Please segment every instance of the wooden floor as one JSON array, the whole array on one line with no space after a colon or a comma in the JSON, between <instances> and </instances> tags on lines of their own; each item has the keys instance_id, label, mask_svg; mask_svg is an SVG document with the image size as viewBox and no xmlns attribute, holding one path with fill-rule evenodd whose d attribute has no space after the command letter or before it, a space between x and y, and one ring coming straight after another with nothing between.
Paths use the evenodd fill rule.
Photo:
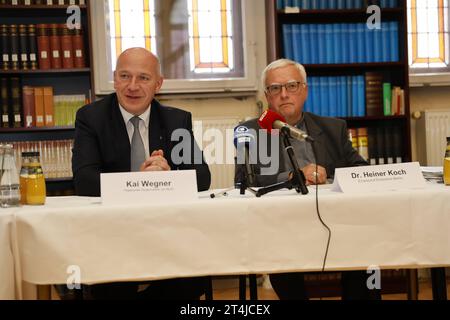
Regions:
<instances>
[{"instance_id":1,"label":"wooden floor","mask_svg":"<svg viewBox=\"0 0 450 320\"><path fill-rule=\"evenodd\" d=\"M237 284L237 280L231 280L229 279L225 281L221 280L213 280L213 300L239 300L239 289ZM419 280L419 289L418 300L432 300L432 295L431 282L428 280ZM265 288L262 284L258 284L258 300L279 300L272 288ZM382 300L407 300L407 293L402 294L387 294L382 296ZM450 278L447 278L447 296L450 297ZM340 297L333 297L331 298L324 298L324 300L340 300ZM247 299L249 299L249 292L247 288Z\"/></svg>"}]
</instances>

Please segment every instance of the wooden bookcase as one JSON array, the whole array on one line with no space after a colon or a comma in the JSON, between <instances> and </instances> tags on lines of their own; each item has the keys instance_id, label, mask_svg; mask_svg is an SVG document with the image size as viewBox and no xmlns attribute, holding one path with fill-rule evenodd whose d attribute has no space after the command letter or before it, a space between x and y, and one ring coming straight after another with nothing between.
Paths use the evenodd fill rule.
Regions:
<instances>
[{"instance_id":1,"label":"wooden bookcase","mask_svg":"<svg viewBox=\"0 0 450 320\"><path fill-rule=\"evenodd\" d=\"M382 74L384 82L389 82L393 85L401 87L404 91L404 111L403 115L383 116L341 117L346 120L349 128L357 128L361 127L372 128L397 128L401 141L399 153L403 162L411 161L411 132L409 116L410 112L409 95L409 79L408 74L409 70L408 59L407 12L406 1L398 1L398 8L381 8L381 22L398 22L398 49L399 57L398 61L390 62L353 63L337 64L304 64L309 78L315 76L319 77L326 76L331 77L364 75L368 72L378 72ZM344 24L365 23L370 15L366 13L366 8L356 9L336 9L300 10L296 13L287 13L283 10L277 9L276 0L266 0L267 55L269 63L279 58L285 58L283 32L283 25L326 24Z\"/></svg>"},{"instance_id":2,"label":"wooden bookcase","mask_svg":"<svg viewBox=\"0 0 450 320\"><path fill-rule=\"evenodd\" d=\"M398 1L398 8L381 8L381 22L398 22L398 40L399 61L389 62L354 63L336 64L304 64L300 61L305 67L308 77L315 76L349 76L362 75L368 72L380 72L383 76L384 80L388 80L404 90L405 104L404 115L385 116L341 117L346 121L349 128L357 128L362 127L373 128L400 127L402 148L401 153L402 161L407 162L411 161L410 115L409 94L407 27L407 12L406 1ZM284 51L283 25L310 24L340 24L365 23L370 15L366 13L366 7L359 9L335 9L297 10L300 12L288 13L282 9L277 9L277 0L266 0L266 13L267 49L268 62L287 57ZM307 274L305 278L307 291L311 297L330 296L340 295L340 273L329 272L325 274L313 273ZM417 277L415 271L399 270L383 270L382 275L382 293L408 292L409 296L413 297L418 293L411 291L410 283L412 278Z\"/></svg>"},{"instance_id":3,"label":"wooden bookcase","mask_svg":"<svg viewBox=\"0 0 450 320\"><path fill-rule=\"evenodd\" d=\"M83 34L84 51L86 62L86 68L34 70L0 70L0 78L20 78L20 87L27 86L37 87L42 86L51 86L55 95L65 95L84 94L88 99L93 100L95 91L93 78L92 63L90 8L89 1L85 1L86 4L78 5L80 9ZM66 5L45 5L39 4L23 5L0 4L0 24L13 25L28 24L64 24L72 14L66 12L70 1L65 1ZM69 140L74 139L74 126L62 127L0 128L0 142L48 141ZM66 195L73 194L73 184L71 178L46 179L48 195ZM55 0L54 3L59 3Z\"/></svg>"}]
</instances>

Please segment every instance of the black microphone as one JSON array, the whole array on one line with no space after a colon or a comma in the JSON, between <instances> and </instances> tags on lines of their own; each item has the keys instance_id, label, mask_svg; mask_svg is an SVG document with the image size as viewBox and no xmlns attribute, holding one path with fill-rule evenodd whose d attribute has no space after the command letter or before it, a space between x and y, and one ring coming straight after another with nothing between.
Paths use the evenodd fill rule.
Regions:
<instances>
[{"instance_id":1,"label":"black microphone","mask_svg":"<svg viewBox=\"0 0 450 320\"><path fill-rule=\"evenodd\" d=\"M234 144L236 148L237 152L237 159L242 159L242 152L244 152L245 170L245 177L247 181L247 186L253 186L255 183L255 175L252 164L250 162L249 151L249 147L254 146L255 140L255 136L251 133L249 128L245 126L239 126L234 129Z\"/></svg>"},{"instance_id":2,"label":"black microphone","mask_svg":"<svg viewBox=\"0 0 450 320\"><path fill-rule=\"evenodd\" d=\"M285 130L288 131L291 137L301 141L305 140L309 142L313 142L315 140L305 132L297 128L286 123L283 117L275 112L270 110L266 110L261 116L258 121L259 125L264 129L268 130L269 132L273 129Z\"/></svg>"}]
</instances>

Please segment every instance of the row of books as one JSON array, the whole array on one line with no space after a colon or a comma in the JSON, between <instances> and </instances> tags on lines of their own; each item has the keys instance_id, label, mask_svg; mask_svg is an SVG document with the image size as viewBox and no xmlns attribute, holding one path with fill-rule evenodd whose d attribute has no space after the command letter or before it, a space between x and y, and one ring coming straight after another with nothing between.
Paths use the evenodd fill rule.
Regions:
<instances>
[{"instance_id":1,"label":"row of books","mask_svg":"<svg viewBox=\"0 0 450 320\"><path fill-rule=\"evenodd\" d=\"M19 78L12 77L8 82L8 78L0 78L0 84L1 94L0 105L1 119L0 123L2 128L20 128L64 126L73 126L76 112L79 108L88 102L85 95L54 95L53 87L35 87L27 86L21 87Z\"/></svg>"},{"instance_id":2,"label":"row of books","mask_svg":"<svg viewBox=\"0 0 450 320\"><path fill-rule=\"evenodd\" d=\"M53 140L51 141L32 141L12 142L14 149L17 169L19 173L22 164L21 157L22 152L40 152L40 162L46 179L67 178L72 178L72 173L71 162L72 156L73 140Z\"/></svg>"},{"instance_id":3,"label":"row of books","mask_svg":"<svg viewBox=\"0 0 450 320\"><path fill-rule=\"evenodd\" d=\"M369 29L365 23L314 24L283 24L282 28L284 55L286 57L304 64L324 64L353 63L394 62L399 61L399 57L398 22L381 22L381 29Z\"/></svg>"},{"instance_id":4,"label":"row of books","mask_svg":"<svg viewBox=\"0 0 450 320\"><path fill-rule=\"evenodd\" d=\"M29 6L36 5L45 5L49 6L58 5L85 5L87 1L83 0L0 0L0 5L31 5Z\"/></svg>"},{"instance_id":5,"label":"row of books","mask_svg":"<svg viewBox=\"0 0 450 320\"><path fill-rule=\"evenodd\" d=\"M82 28L69 29L66 24L30 24L10 25L2 24L0 27L0 61L1 69L5 71L30 70L35 70L85 68L86 62L84 42Z\"/></svg>"},{"instance_id":6,"label":"row of books","mask_svg":"<svg viewBox=\"0 0 450 320\"><path fill-rule=\"evenodd\" d=\"M364 76L360 76L314 77L308 77L308 98L304 106L304 110L323 116L338 117L362 117L366 114L365 109L366 105Z\"/></svg>"},{"instance_id":7,"label":"row of books","mask_svg":"<svg viewBox=\"0 0 450 320\"><path fill-rule=\"evenodd\" d=\"M288 12L294 9L310 10L333 9L356 9L365 8L371 5L377 5L383 8L396 8L398 5L398 0L277 0L277 9L281 10L285 10Z\"/></svg>"},{"instance_id":8,"label":"row of books","mask_svg":"<svg viewBox=\"0 0 450 320\"><path fill-rule=\"evenodd\" d=\"M405 99L404 90L398 86L394 86L389 82L383 81L383 74L376 72L366 72L365 76L366 94L366 116L379 116L383 115L388 116L401 115L405 115Z\"/></svg>"},{"instance_id":9,"label":"row of books","mask_svg":"<svg viewBox=\"0 0 450 320\"><path fill-rule=\"evenodd\" d=\"M54 96L55 123L55 126L63 127L66 126L74 126L76 113L81 107L89 102L86 98L86 95L82 94L80 95L60 95Z\"/></svg>"},{"instance_id":10,"label":"row of books","mask_svg":"<svg viewBox=\"0 0 450 320\"><path fill-rule=\"evenodd\" d=\"M375 72L368 72L364 75L352 76L337 76L309 77L308 84L308 98L304 106L304 110L323 116L338 117L390 116L405 114L405 103L404 90L397 86L393 86L388 82L383 82L383 74Z\"/></svg>"},{"instance_id":11,"label":"row of books","mask_svg":"<svg viewBox=\"0 0 450 320\"><path fill-rule=\"evenodd\" d=\"M403 147L401 127L395 127L383 126L385 127L353 128L349 129L349 137L352 141L352 145L366 161L368 161L370 165L380 165L385 164L400 163L404 161L402 157L403 154L402 145Z\"/></svg>"}]
</instances>

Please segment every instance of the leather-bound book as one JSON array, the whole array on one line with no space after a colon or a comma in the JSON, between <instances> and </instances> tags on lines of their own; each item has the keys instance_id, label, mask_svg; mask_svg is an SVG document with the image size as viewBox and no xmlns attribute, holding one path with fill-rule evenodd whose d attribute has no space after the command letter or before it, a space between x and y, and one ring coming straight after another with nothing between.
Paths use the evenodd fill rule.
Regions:
<instances>
[{"instance_id":1,"label":"leather-bound book","mask_svg":"<svg viewBox=\"0 0 450 320\"><path fill-rule=\"evenodd\" d=\"M61 41L62 59L62 64L64 69L70 69L74 68L73 46L70 31L65 24L61 24L60 26L61 38L60 36Z\"/></svg>"},{"instance_id":2,"label":"leather-bound book","mask_svg":"<svg viewBox=\"0 0 450 320\"><path fill-rule=\"evenodd\" d=\"M11 66L11 55L9 35L9 29L8 25L4 24L0 25L0 45L1 49L0 54L1 69L5 71L9 70Z\"/></svg>"},{"instance_id":3,"label":"leather-bound book","mask_svg":"<svg viewBox=\"0 0 450 320\"><path fill-rule=\"evenodd\" d=\"M38 62L37 57L38 53L37 48L36 27L34 24L30 24L29 26L28 24L28 39L29 57L29 61L30 69L33 70L37 70L38 66Z\"/></svg>"},{"instance_id":4,"label":"leather-bound book","mask_svg":"<svg viewBox=\"0 0 450 320\"><path fill-rule=\"evenodd\" d=\"M11 78L11 107L13 122L13 126L14 128L18 128L22 127L22 103L21 99L22 95L21 92L20 79L15 77Z\"/></svg>"},{"instance_id":5,"label":"leather-bound book","mask_svg":"<svg viewBox=\"0 0 450 320\"><path fill-rule=\"evenodd\" d=\"M11 55L11 69L17 71L15 70L19 70L19 55L20 51L19 42L18 25L10 25L9 29L10 31L9 35L10 33Z\"/></svg>"},{"instance_id":6,"label":"leather-bound book","mask_svg":"<svg viewBox=\"0 0 450 320\"><path fill-rule=\"evenodd\" d=\"M43 87L44 101L44 122L46 127L50 127L54 126L54 109L53 92L53 88L51 87Z\"/></svg>"},{"instance_id":7,"label":"leather-bound book","mask_svg":"<svg viewBox=\"0 0 450 320\"><path fill-rule=\"evenodd\" d=\"M48 30L48 24L37 24L37 41L38 55L38 59L39 69L46 70L51 68L50 55L51 55L50 50L50 42Z\"/></svg>"},{"instance_id":8,"label":"leather-bound book","mask_svg":"<svg viewBox=\"0 0 450 320\"><path fill-rule=\"evenodd\" d=\"M26 128L33 127L36 125L35 118L35 107L34 88L29 86L24 86L22 89L23 113L24 127Z\"/></svg>"},{"instance_id":9,"label":"leather-bound book","mask_svg":"<svg viewBox=\"0 0 450 320\"><path fill-rule=\"evenodd\" d=\"M378 116L383 115L383 87L382 89L383 78L382 74L377 72L368 72L365 74L366 90L366 116Z\"/></svg>"},{"instance_id":10,"label":"leather-bound book","mask_svg":"<svg viewBox=\"0 0 450 320\"><path fill-rule=\"evenodd\" d=\"M84 45L83 32L81 28L75 28L76 29L72 30L73 33L72 40L74 52L74 62L75 68L85 68L86 66L85 48Z\"/></svg>"},{"instance_id":11,"label":"leather-bound book","mask_svg":"<svg viewBox=\"0 0 450 320\"><path fill-rule=\"evenodd\" d=\"M0 99L1 109L0 108L1 115L1 123L3 128L9 128L10 126L9 111L9 96L8 83L7 78L0 78Z\"/></svg>"},{"instance_id":12,"label":"leather-bound book","mask_svg":"<svg viewBox=\"0 0 450 320\"><path fill-rule=\"evenodd\" d=\"M36 87L34 88L35 106L36 127L43 127L45 126L44 113L44 95L43 88L41 87Z\"/></svg>"},{"instance_id":13,"label":"leather-bound book","mask_svg":"<svg viewBox=\"0 0 450 320\"><path fill-rule=\"evenodd\" d=\"M49 27L50 33L49 38L50 42L50 46L51 56L50 54L51 67L54 69L61 69L62 67L61 46L59 30L59 25L57 24L50 24Z\"/></svg>"},{"instance_id":14,"label":"leather-bound book","mask_svg":"<svg viewBox=\"0 0 450 320\"><path fill-rule=\"evenodd\" d=\"M27 33L27 26L23 24L22 24L20 25L19 26L19 42L20 50L19 48L20 54L20 68L23 70L29 70L29 45Z\"/></svg>"}]
</instances>

